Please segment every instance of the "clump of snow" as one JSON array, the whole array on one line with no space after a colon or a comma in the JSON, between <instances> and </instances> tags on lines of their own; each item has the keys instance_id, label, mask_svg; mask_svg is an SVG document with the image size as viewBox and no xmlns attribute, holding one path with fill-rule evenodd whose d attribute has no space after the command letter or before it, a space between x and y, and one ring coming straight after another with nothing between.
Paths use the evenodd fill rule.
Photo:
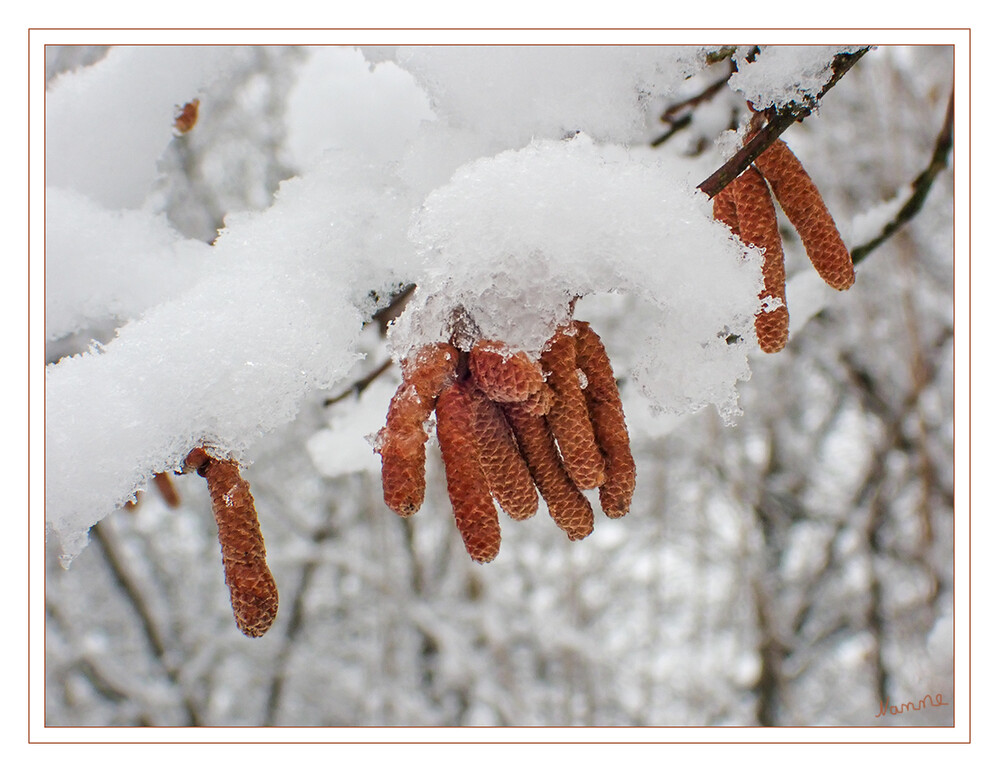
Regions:
<instances>
[{"instance_id":1,"label":"clump of snow","mask_svg":"<svg viewBox=\"0 0 999 772\"><path fill-rule=\"evenodd\" d=\"M347 150L381 163L398 159L422 122L435 120L425 95L411 75L390 61L371 67L359 50L346 47L311 47L306 49L306 60L298 72L296 82L289 95L286 115L287 133L286 146L292 163L299 168L308 169L320 153L330 149Z\"/></svg>"},{"instance_id":2,"label":"clump of snow","mask_svg":"<svg viewBox=\"0 0 999 772\"><path fill-rule=\"evenodd\" d=\"M169 224L164 214L142 210L108 210L75 191L49 187L46 192L46 339L55 340L111 318L129 319L191 286L210 257L212 248L203 242L181 238Z\"/></svg>"},{"instance_id":3,"label":"clump of snow","mask_svg":"<svg viewBox=\"0 0 999 772\"><path fill-rule=\"evenodd\" d=\"M535 137L554 139L582 131L598 140L625 143L644 139L649 108L656 97L666 96L691 75L704 67L706 49L693 47L623 46L539 46L428 46L366 51L376 60L392 54L399 65L411 73L429 94L435 113L453 125L470 128L509 147L521 147Z\"/></svg>"},{"instance_id":4,"label":"clump of snow","mask_svg":"<svg viewBox=\"0 0 999 772\"><path fill-rule=\"evenodd\" d=\"M712 219L710 201L654 151L599 144L583 134L569 140L545 140L461 167L448 184L429 194L410 233L425 260L418 294L393 329L393 346L401 355L413 345L450 338L455 329L454 307L462 308L479 337L502 340L514 348L537 354L558 325L568 320L572 298L598 293L631 292L658 312L647 333L646 354L635 372L646 391L660 409L681 413L714 401L728 411L734 405L734 381L747 376L745 348L730 343L731 336L749 337L761 284L759 254L747 252L726 228Z\"/></svg>"},{"instance_id":5,"label":"clump of snow","mask_svg":"<svg viewBox=\"0 0 999 772\"><path fill-rule=\"evenodd\" d=\"M736 59L738 70L729 80L729 86L742 94L758 111L770 107L782 108L793 102L801 104L807 103L819 93L833 75L831 64L836 55L856 52L865 46L793 46L771 45L762 47L753 62L746 62L742 56Z\"/></svg>"},{"instance_id":6,"label":"clump of snow","mask_svg":"<svg viewBox=\"0 0 999 772\"><path fill-rule=\"evenodd\" d=\"M53 81L46 95L46 185L73 189L110 208L139 207L146 198L157 175L157 162L174 135L173 125L177 108L195 98L208 83L223 78L248 52L242 47L184 46L123 46L112 48L97 65L68 72Z\"/></svg>"}]
</instances>

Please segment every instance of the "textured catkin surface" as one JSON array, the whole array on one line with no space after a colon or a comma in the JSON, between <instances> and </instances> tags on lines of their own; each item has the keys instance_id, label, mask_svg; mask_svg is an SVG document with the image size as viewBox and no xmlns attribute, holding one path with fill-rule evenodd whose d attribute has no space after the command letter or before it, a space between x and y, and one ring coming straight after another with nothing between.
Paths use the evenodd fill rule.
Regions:
<instances>
[{"instance_id":1,"label":"textured catkin surface","mask_svg":"<svg viewBox=\"0 0 999 772\"><path fill-rule=\"evenodd\" d=\"M236 462L211 459L206 462L198 458L198 463L193 464L207 481L214 515L217 523L226 583L229 589L232 608L237 625L244 634L250 637L259 637L269 629L275 619L278 608L278 593L276 585L267 565L265 547L249 485L241 476Z\"/></svg>"},{"instance_id":2,"label":"textured catkin surface","mask_svg":"<svg viewBox=\"0 0 999 772\"><path fill-rule=\"evenodd\" d=\"M537 491L525 461L521 455L507 420L500 407L491 401L475 387L467 391L473 414L473 425L480 463L492 494L503 510L513 519L522 520L531 517L536 513L538 505Z\"/></svg>"},{"instance_id":3,"label":"textured catkin surface","mask_svg":"<svg viewBox=\"0 0 999 772\"><path fill-rule=\"evenodd\" d=\"M761 249L764 253L763 270L764 288L760 295L761 299L769 297L779 300L782 306L771 310L758 312L755 323L759 345L764 352L773 353L781 351L787 343L789 318L786 303L785 285L786 281L784 257L776 212L767 183L759 171L750 167L729 186L735 204L739 235L744 242Z\"/></svg>"},{"instance_id":4,"label":"textured catkin surface","mask_svg":"<svg viewBox=\"0 0 999 772\"><path fill-rule=\"evenodd\" d=\"M552 518L571 540L581 539L592 533L594 520L592 509L589 503L566 472L545 418L531 413L521 405L510 404L503 407L537 487L547 504Z\"/></svg>"},{"instance_id":5,"label":"textured catkin surface","mask_svg":"<svg viewBox=\"0 0 999 772\"><path fill-rule=\"evenodd\" d=\"M739 225L735 200L733 193L732 183L724 188L712 199L713 209L713 218L728 226L731 231L736 235L740 235L739 230Z\"/></svg>"},{"instance_id":6,"label":"textured catkin surface","mask_svg":"<svg viewBox=\"0 0 999 772\"><path fill-rule=\"evenodd\" d=\"M605 480L604 460L595 438L593 427L577 371L575 338L562 329L553 336L541 357L542 368L548 373L547 382L555 395L547 416L548 425L558 445L566 472L577 487L584 490L599 487Z\"/></svg>"},{"instance_id":7,"label":"textured catkin surface","mask_svg":"<svg viewBox=\"0 0 999 772\"><path fill-rule=\"evenodd\" d=\"M491 400L502 403L523 402L543 388L545 379L539 364L530 359L523 351L511 352L502 342L485 340L477 342L472 348L469 357L469 368L476 386Z\"/></svg>"},{"instance_id":8,"label":"textured catkin surface","mask_svg":"<svg viewBox=\"0 0 999 772\"><path fill-rule=\"evenodd\" d=\"M598 444L605 457L606 479L599 491L601 507L609 518L623 517L629 510L636 483L636 467L630 448L630 441L619 392L609 359L599 337L586 322L574 322L577 364L586 376L587 385L584 391L592 423Z\"/></svg>"},{"instance_id":9,"label":"textured catkin surface","mask_svg":"<svg viewBox=\"0 0 999 772\"><path fill-rule=\"evenodd\" d=\"M382 478L384 499L387 506L403 517L412 516L422 505L425 494L426 432L425 423L433 411L438 395L444 387L454 379L458 360L458 351L447 343L427 345L402 363L403 381L391 400L385 426L378 434L378 451L382 457Z\"/></svg>"},{"instance_id":10,"label":"textured catkin surface","mask_svg":"<svg viewBox=\"0 0 999 772\"><path fill-rule=\"evenodd\" d=\"M776 199L801 238L806 252L816 270L829 285L838 290L848 289L854 283L855 273L850 255L817 188L799 161L783 141L777 140L755 160L755 165L770 184Z\"/></svg>"},{"instance_id":11,"label":"textured catkin surface","mask_svg":"<svg viewBox=\"0 0 999 772\"><path fill-rule=\"evenodd\" d=\"M457 526L469 555L476 561L483 563L494 560L500 548L500 529L497 511L492 498L487 480L480 464L475 434L474 414L470 394L471 384L467 382L455 382L446 387L437 400L437 434L445 469L448 490Z\"/></svg>"}]
</instances>

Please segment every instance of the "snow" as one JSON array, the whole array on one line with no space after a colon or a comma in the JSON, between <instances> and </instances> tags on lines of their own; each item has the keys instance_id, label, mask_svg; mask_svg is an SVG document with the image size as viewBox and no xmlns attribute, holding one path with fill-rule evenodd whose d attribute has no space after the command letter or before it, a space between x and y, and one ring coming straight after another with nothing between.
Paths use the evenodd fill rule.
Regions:
<instances>
[{"instance_id":1,"label":"snow","mask_svg":"<svg viewBox=\"0 0 999 772\"><path fill-rule=\"evenodd\" d=\"M740 93L759 111L769 107L782 108L791 103L806 104L819 93L832 76L831 63L836 55L842 53L854 53L865 46L762 46L753 62L747 62L737 57L738 70L729 81L729 86Z\"/></svg>"},{"instance_id":2,"label":"snow","mask_svg":"<svg viewBox=\"0 0 999 772\"><path fill-rule=\"evenodd\" d=\"M599 141L632 142L646 138L648 109L703 66L705 49L697 47L613 46L426 46L397 48L393 53L395 61L410 73L427 92L436 113L452 125L469 128L490 141L508 147L521 147L533 139L556 139L582 130ZM377 60L388 53L380 50L367 54Z\"/></svg>"},{"instance_id":3,"label":"snow","mask_svg":"<svg viewBox=\"0 0 999 772\"><path fill-rule=\"evenodd\" d=\"M171 226L163 214L142 209L126 210L105 209L83 195L71 190L49 187L46 196L46 338L54 340L112 319L132 319L150 307L164 301L193 285L202 266L211 256L211 248L206 243L182 238Z\"/></svg>"},{"instance_id":4,"label":"snow","mask_svg":"<svg viewBox=\"0 0 999 772\"><path fill-rule=\"evenodd\" d=\"M200 94L204 111L238 68L253 66L245 51L207 48L117 49L96 64L59 77L50 92L50 234L56 266L72 266L51 285L51 336L57 337L102 316L121 323L114 340L49 366L47 374L47 519L67 561L84 547L88 528L128 499L157 472L176 468L188 450L200 443L250 464L258 439L294 419L307 395L342 382L363 353L358 334L380 299L410 281L419 287L389 337L394 356L465 330L536 354L577 298L617 295L629 298L633 319L617 374L633 377L644 412L680 416L713 404L728 421L739 413L737 383L748 378L760 281L759 257L712 219L710 200L696 189L701 169L643 146L651 108L704 64L702 49L642 47L417 47L364 52L379 65L350 48L306 49L288 93L284 148L298 174L282 183L269 208L229 213L211 248L172 229L156 208L156 163L171 141L173 108ZM340 421L312 439L313 460L326 475L370 466L372 458L339 451L351 424ZM130 117L107 136L96 122L99 114L128 108ZM95 162L114 172L96 174Z\"/></svg>"}]
</instances>

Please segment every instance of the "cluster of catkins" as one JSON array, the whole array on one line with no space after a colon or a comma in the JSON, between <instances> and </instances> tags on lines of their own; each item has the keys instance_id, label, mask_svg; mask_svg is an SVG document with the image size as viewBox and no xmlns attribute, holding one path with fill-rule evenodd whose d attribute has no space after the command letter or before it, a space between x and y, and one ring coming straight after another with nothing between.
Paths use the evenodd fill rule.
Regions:
<instances>
[{"instance_id":1,"label":"cluster of catkins","mask_svg":"<svg viewBox=\"0 0 999 772\"><path fill-rule=\"evenodd\" d=\"M541 494L555 523L573 540L582 539L594 530L594 512L583 490L598 488L601 507L606 515L615 519L628 513L635 484L635 469L620 397L607 354L597 334L585 322L574 321L554 333L537 360L498 341L479 340L466 353L445 342L422 347L402 362L403 381L391 401L385 426L377 435L376 450L381 456L385 504L405 518L421 507L425 491L425 450L428 419L436 410L436 429L456 524L470 557L479 562L492 561L498 553L501 539L497 503L514 521L528 518L536 513Z\"/></svg>"},{"instance_id":2,"label":"cluster of catkins","mask_svg":"<svg viewBox=\"0 0 999 772\"><path fill-rule=\"evenodd\" d=\"M851 257L819 192L800 162L783 141L777 140L761 154L750 167L714 197L714 218L724 223L745 243L762 249L764 286L760 296L765 304L754 320L760 348L770 354L783 349L787 341L789 316L786 304L784 258L772 194L799 235L807 255L820 276L836 290L847 290L854 282L854 267Z\"/></svg>"}]
</instances>

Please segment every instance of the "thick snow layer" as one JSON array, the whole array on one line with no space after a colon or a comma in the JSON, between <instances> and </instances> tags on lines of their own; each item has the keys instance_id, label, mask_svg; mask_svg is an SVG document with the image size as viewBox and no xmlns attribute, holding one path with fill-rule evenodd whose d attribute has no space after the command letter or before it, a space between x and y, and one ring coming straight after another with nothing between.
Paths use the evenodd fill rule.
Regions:
<instances>
[{"instance_id":1,"label":"thick snow layer","mask_svg":"<svg viewBox=\"0 0 999 772\"><path fill-rule=\"evenodd\" d=\"M758 111L771 106L781 108L793 102L804 103L818 94L832 76L831 64L836 54L856 52L865 46L762 46L754 61L750 63L738 59L738 71L729 80L730 87L740 92Z\"/></svg>"},{"instance_id":2,"label":"thick snow layer","mask_svg":"<svg viewBox=\"0 0 999 772\"><path fill-rule=\"evenodd\" d=\"M163 214L142 210L108 210L72 190L48 188L46 192L46 339L54 340L110 319L130 319L192 285L212 254L211 247L205 243L180 237Z\"/></svg>"}]
</instances>

